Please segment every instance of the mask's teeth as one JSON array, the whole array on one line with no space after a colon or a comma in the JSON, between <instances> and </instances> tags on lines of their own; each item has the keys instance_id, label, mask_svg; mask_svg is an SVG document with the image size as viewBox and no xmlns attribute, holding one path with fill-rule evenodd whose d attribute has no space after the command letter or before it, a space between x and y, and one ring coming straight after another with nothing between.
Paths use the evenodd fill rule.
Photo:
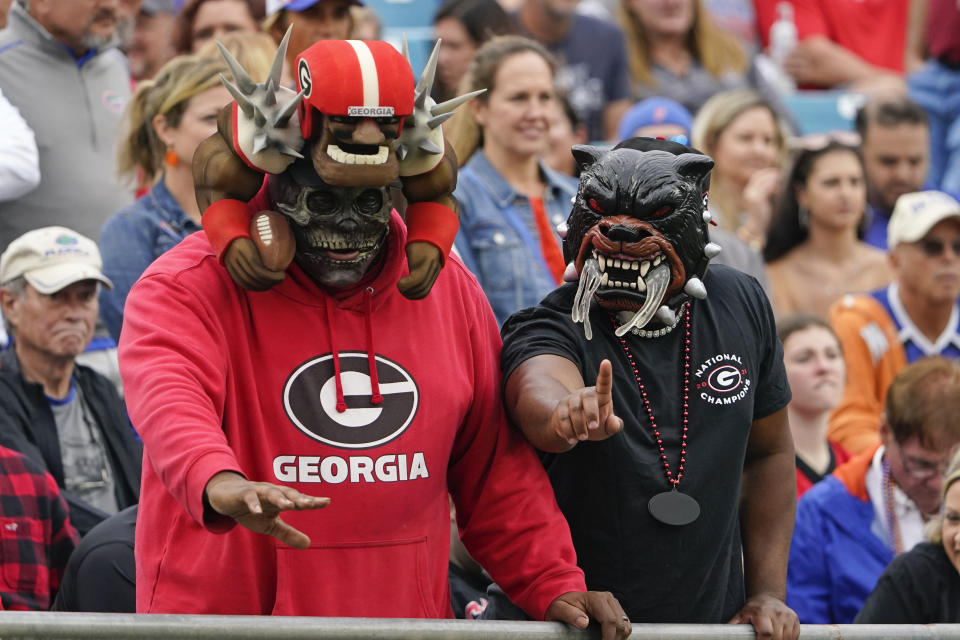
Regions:
<instances>
[{"instance_id":1,"label":"mask's teeth","mask_svg":"<svg viewBox=\"0 0 960 640\"><path fill-rule=\"evenodd\" d=\"M618 328L615 333L620 338L635 327L642 327L646 325L660 306L670 283L671 271L668 263L664 263L653 268L643 281L647 287L646 297L642 306L627 323Z\"/></svg>"},{"instance_id":2,"label":"mask's teeth","mask_svg":"<svg viewBox=\"0 0 960 640\"><path fill-rule=\"evenodd\" d=\"M672 310L667 306L663 305L656 311L656 316L665 326L672 327L676 321L676 316Z\"/></svg>"},{"instance_id":3,"label":"mask's teeth","mask_svg":"<svg viewBox=\"0 0 960 640\"><path fill-rule=\"evenodd\" d=\"M587 340L592 340L592 329L589 319L589 309L594 295L601 284L601 276L598 261L589 257L584 263L583 270L580 276L579 284L571 312L571 318L573 322L582 322L584 326L584 333Z\"/></svg>"},{"instance_id":4,"label":"mask's teeth","mask_svg":"<svg viewBox=\"0 0 960 640\"><path fill-rule=\"evenodd\" d=\"M572 261L567 265L563 275L563 282L572 282L577 280L579 276L576 267L575 263Z\"/></svg>"}]
</instances>

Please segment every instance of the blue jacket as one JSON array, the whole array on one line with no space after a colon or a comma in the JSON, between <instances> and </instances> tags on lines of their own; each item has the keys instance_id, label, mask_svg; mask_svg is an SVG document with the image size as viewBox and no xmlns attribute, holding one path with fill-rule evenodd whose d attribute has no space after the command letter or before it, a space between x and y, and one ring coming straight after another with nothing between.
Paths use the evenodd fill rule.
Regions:
<instances>
[{"instance_id":1,"label":"blue jacket","mask_svg":"<svg viewBox=\"0 0 960 640\"><path fill-rule=\"evenodd\" d=\"M518 193L492 165L482 152L478 151L459 172L458 185L454 195L461 205L460 226L455 242L456 250L469 270L477 277L500 325L515 311L535 305L557 285L544 260L528 198ZM552 227L567 220L571 207L570 203L577 190L577 181L550 169L541 163L540 168L547 184L543 200L548 219ZM556 234L558 245L562 239Z\"/></svg>"},{"instance_id":2,"label":"blue jacket","mask_svg":"<svg viewBox=\"0 0 960 640\"><path fill-rule=\"evenodd\" d=\"M113 291L102 287L99 299L101 316L114 340L119 340L125 300L132 286L155 259L179 243L183 238L202 228L189 218L167 188L161 178L147 194L119 211L109 218L101 230L99 245L103 261L103 272L114 284Z\"/></svg>"},{"instance_id":3,"label":"blue jacket","mask_svg":"<svg viewBox=\"0 0 960 640\"><path fill-rule=\"evenodd\" d=\"M893 556L892 550L873 532L875 512L866 490L865 476L876 451L876 446L854 457L802 496L798 502L795 527L789 557L786 602L797 614L802 624L847 624L852 622Z\"/></svg>"}]
</instances>

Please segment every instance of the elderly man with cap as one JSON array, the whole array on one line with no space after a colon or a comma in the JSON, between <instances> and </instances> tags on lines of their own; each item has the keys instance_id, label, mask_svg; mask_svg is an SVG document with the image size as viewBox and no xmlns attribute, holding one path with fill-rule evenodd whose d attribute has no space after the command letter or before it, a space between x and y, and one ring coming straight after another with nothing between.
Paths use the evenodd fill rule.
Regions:
<instances>
[{"instance_id":1,"label":"elderly man with cap","mask_svg":"<svg viewBox=\"0 0 960 640\"><path fill-rule=\"evenodd\" d=\"M174 41L176 22L176 8L174 0L143 0L134 18L133 29L125 48L132 79L137 82L153 77L164 64L176 55Z\"/></svg>"},{"instance_id":2,"label":"elderly man with cap","mask_svg":"<svg viewBox=\"0 0 960 640\"><path fill-rule=\"evenodd\" d=\"M904 194L898 198L887 229L889 259L894 272L893 282L886 288L862 295L848 295L836 303L830 311L830 322L840 338L848 371L847 383L843 400L831 419L829 438L854 453L867 449L878 442L877 425L883 410L883 399L892 380L905 365L924 356L939 355L960 359L960 312L957 307L960 294L960 202L939 190Z\"/></svg>"},{"instance_id":3,"label":"elderly man with cap","mask_svg":"<svg viewBox=\"0 0 960 640\"><path fill-rule=\"evenodd\" d=\"M113 286L101 271L101 258L95 242L64 227L46 227L26 233L10 243L0 258L0 304L14 343L0 358L0 444L25 454L52 474L67 500L74 525L82 534L112 513L138 501L141 448L111 381L92 370L76 363L76 357L84 351L92 337L98 311L97 286Z\"/></svg>"}]
</instances>

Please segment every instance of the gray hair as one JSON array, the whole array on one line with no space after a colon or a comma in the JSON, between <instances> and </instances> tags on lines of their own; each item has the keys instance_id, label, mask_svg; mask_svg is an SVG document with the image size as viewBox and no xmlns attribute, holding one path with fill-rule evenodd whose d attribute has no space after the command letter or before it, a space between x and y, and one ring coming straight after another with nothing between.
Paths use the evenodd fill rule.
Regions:
<instances>
[{"instance_id":1,"label":"gray hair","mask_svg":"<svg viewBox=\"0 0 960 640\"><path fill-rule=\"evenodd\" d=\"M25 295L27 283L24 277L20 276L0 285L1 288L9 292L18 299L22 300ZM14 329L8 318L4 317L3 319L4 327L8 335L13 335Z\"/></svg>"}]
</instances>

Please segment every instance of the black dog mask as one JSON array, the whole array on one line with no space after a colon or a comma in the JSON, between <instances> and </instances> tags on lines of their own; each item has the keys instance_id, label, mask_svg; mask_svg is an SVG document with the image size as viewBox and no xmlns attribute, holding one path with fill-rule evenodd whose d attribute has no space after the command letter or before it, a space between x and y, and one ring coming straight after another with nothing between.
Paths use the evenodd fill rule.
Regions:
<instances>
[{"instance_id":1,"label":"black dog mask","mask_svg":"<svg viewBox=\"0 0 960 640\"><path fill-rule=\"evenodd\" d=\"M583 322L586 337L590 340L589 306L594 299L601 308L614 312L632 312L632 317L616 331L619 336L636 327L644 327L656 316L663 324L671 326L676 322L676 310L687 296L702 298L707 294L702 279L709 260L719 252L719 246L708 241L706 199L713 160L694 149L669 141L647 138L635 138L623 142L610 151L583 145L574 146L573 153L582 168L579 188L570 217L564 243L564 259L574 266L579 277L579 287L572 312L574 322Z\"/></svg>"}]
</instances>

